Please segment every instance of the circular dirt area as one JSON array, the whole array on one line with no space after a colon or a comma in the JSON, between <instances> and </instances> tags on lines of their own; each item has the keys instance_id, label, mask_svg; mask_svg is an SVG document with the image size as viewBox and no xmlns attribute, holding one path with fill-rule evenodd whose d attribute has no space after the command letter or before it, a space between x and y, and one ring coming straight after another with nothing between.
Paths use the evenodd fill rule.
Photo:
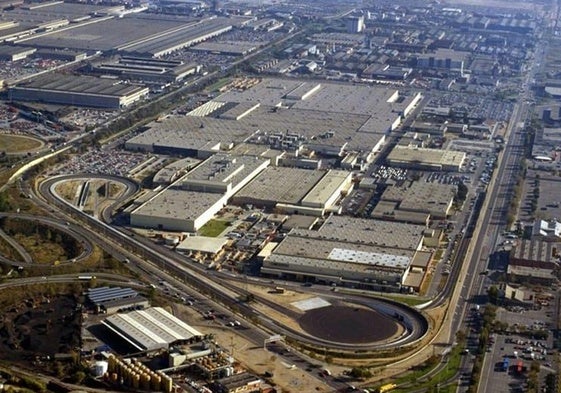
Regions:
<instances>
[{"instance_id":1,"label":"circular dirt area","mask_svg":"<svg viewBox=\"0 0 561 393\"><path fill-rule=\"evenodd\" d=\"M44 143L41 141L32 137L20 135L4 134L0 134L0 151L6 152L8 154L18 154L25 153L38 150L44 146Z\"/></svg>"},{"instance_id":2,"label":"circular dirt area","mask_svg":"<svg viewBox=\"0 0 561 393\"><path fill-rule=\"evenodd\" d=\"M299 320L300 326L309 334L315 337L335 342L354 344L370 343L391 338L398 332L398 326L396 322L390 318L374 310L360 307L338 306L330 306L307 311Z\"/></svg>"}]
</instances>

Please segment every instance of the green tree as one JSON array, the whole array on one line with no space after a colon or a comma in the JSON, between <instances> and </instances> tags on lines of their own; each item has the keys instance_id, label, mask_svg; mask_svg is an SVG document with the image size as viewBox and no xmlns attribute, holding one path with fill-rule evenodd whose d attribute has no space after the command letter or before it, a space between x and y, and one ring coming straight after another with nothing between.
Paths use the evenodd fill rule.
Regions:
<instances>
[{"instance_id":1,"label":"green tree","mask_svg":"<svg viewBox=\"0 0 561 393\"><path fill-rule=\"evenodd\" d=\"M497 304L499 296L499 290L496 285L492 285L488 290L489 301L494 304Z\"/></svg>"},{"instance_id":2,"label":"green tree","mask_svg":"<svg viewBox=\"0 0 561 393\"><path fill-rule=\"evenodd\" d=\"M72 382L76 384L80 384L85 380L86 376L85 372L81 371L77 371L72 375L71 380Z\"/></svg>"}]
</instances>

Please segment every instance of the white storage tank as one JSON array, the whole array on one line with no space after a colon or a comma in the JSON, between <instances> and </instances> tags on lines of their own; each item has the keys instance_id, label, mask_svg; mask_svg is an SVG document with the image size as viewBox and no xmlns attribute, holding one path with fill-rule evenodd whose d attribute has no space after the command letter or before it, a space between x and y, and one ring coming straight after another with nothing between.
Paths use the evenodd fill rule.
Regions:
<instances>
[{"instance_id":1,"label":"white storage tank","mask_svg":"<svg viewBox=\"0 0 561 393\"><path fill-rule=\"evenodd\" d=\"M165 244L169 246L174 246L178 245L180 241L180 237L175 235L165 235L164 238Z\"/></svg>"},{"instance_id":2,"label":"white storage tank","mask_svg":"<svg viewBox=\"0 0 561 393\"><path fill-rule=\"evenodd\" d=\"M96 361L94 365L94 367L93 372L95 377L100 377L104 375L108 370L108 362L106 361Z\"/></svg>"}]
</instances>

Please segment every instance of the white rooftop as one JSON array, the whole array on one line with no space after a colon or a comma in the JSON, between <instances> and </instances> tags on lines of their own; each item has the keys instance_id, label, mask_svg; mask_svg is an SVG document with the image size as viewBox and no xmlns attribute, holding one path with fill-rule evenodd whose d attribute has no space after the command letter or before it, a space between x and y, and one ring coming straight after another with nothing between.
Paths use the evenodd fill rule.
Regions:
<instances>
[{"instance_id":1,"label":"white rooftop","mask_svg":"<svg viewBox=\"0 0 561 393\"><path fill-rule=\"evenodd\" d=\"M410 257L379 253L375 252L368 252L350 249L338 248L333 248L328 257L331 260L355 262L367 265L372 265L388 267L395 267L405 269L409 266L411 259Z\"/></svg>"},{"instance_id":2,"label":"white rooftop","mask_svg":"<svg viewBox=\"0 0 561 393\"><path fill-rule=\"evenodd\" d=\"M177 341L183 341L192 339L198 336L203 336L200 332L161 308L157 306L143 310L135 311L128 313L116 314L105 319L102 323L126 340L132 345L140 350L153 350L161 348L166 348L171 344Z\"/></svg>"}]
</instances>

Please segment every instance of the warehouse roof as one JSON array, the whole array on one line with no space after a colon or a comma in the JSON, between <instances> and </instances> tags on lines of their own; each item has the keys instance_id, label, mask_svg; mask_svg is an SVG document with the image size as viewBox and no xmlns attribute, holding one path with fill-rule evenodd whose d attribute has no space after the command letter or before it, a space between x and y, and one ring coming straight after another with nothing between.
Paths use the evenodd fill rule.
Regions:
<instances>
[{"instance_id":1,"label":"warehouse roof","mask_svg":"<svg viewBox=\"0 0 561 393\"><path fill-rule=\"evenodd\" d=\"M113 18L109 19L97 18L90 23L59 31L54 31L49 34L36 37L30 37L19 41L35 47L66 48L88 50L104 50L118 49L139 41L143 41L147 38L157 34L164 36L170 34L193 20L192 18L142 13L127 15L122 18Z\"/></svg>"},{"instance_id":2,"label":"warehouse roof","mask_svg":"<svg viewBox=\"0 0 561 393\"><path fill-rule=\"evenodd\" d=\"M395 146L388 156L388 161L395 163L401 162L410 164L415 163L424 164L434 166L452 166L459 167L463 162L466 156L464 152L449 150L443 150L437 149L400 146Z\"/></svg>"},{"instance_id":3,"label":"warehouse roof","mask_svg":"<svg viewBox=\"0 0 561 393\"><path fill-rule=\"evenodd\" d=\"M103 96L111 96L120 97L136 93L145 88L140 86L122 83L122 81L86 76L66 75L49 73L48 75L32 79L18 85L20 87L31 89L36 89L55 92L58 91L98 95Z\"/></svg>"},{"instance_id":4,"label":"warehouse roof","mask_svg":"<svg viewBox=\"0 0 561 393\"><path fill-rule=\"evenodd\" d=\"M197 21L181 27L174 31L170 31L168 35L151 37L144 40L137 44L130 45L121 49L128 52L152 54L154 56L159 56L163 53L177 49L184 46L188 46L201 41L202 38L208 35L216 34L221 31L225 31L232 28L233 24L232 20L225 18L216 18L212 19L208 19Z\"/></svg>"},{"instance_id":5,"label":"warehouse roof","mask_svg":"<svg viewBox=\"0 0 561 393\"><path fill-rule=\"evenodd\" d=\"M545 241L542 239L537 240L520 240L513 249L511 256L512 258L510 263L513 265L522 265L524 261L532 261L548 263L557 263L559 250L561 250L561 243Z\"/></svg>"},{"instance_id":6,"label":"warehouse roof","mask_svg":"<svg viewBox=\"0 0 561 393\"><path fill-rule=\"evenodd\" d=\"M296 168L280 167L269 167L235 195L235 198L244 198L253 199L257 201L272 201L277 203L296 204L301 201L325 174L324 172Z\"/></svg>"},{"instance_id":7,"label":"warehouse roof","mask_svg":"<svg viewBox=\"0 0 561 393\"><path fill-rule=\"evenodd\" d=\"M438 212L446 214L456 193L456 186L448 184L430 183L418 181L413 181L410 186L404 186L400 187L396 186L386 188L381 199L387 201L400 201L399 209L404 210L421 211L434 213Z\"/></svg>"},{"instance_id":8,"label":"warehouse roof","mask_svg":"<svg viewBox=\"0 0 561 393\"><path fill-rule=\"evenodd\" d=\"M217 254L227 244L229 240L228 238L220 237L193 236L189 236L184 239L176 248L177 251L187 252L188 251L200 252L204 253Z\"/></svg>"},{"instance_id":9,"label":"warehouse roof","mask_svg":"<svg viewBox=\"0 0 561 393\"><path fill-rule=\"evenodd\" d=\"M191 149L204 149L224 143L234 142L244 140L257 131L257 128L241 122L203 117L193 116L169 116L160 121L150 123L148 130L128 140L126 143L127 148L133 148L137 145L149 147L155 146Z\"/></svg>"},{"instance_id":10,"label":"warehouse roof","mask_svg":"<svg viewBox=\"0 0 561 393\"><path fill-rule=\"evenodd\" d=\"M393 122L397 116L395 114L403 110L410 104L412 97L407 97L402 101L393 99L399 91L394 88L354 85L347 85L324 82L320 85L315 83L303 83L299 80L291 80L270 78L265 80L249 89L242 91L233 90L225 93L218 97L219 101L236 102L242 102L246 101L257 102L267 106L275 106L285 101L288 95L292 96L296 94L300 99L289 100L285 103L295 109L308 110L315 110L332 113L347 113L367 115ZM304 95L312 90L314 94ZM305 95L306 99L301 98Z\"/></svg>"},{"instance_id":11,"label":"warehouse roof","mask_svg":"<svg viewBox=\"0 0 561 393\"><path fill-rule=\"evenodd\" d=\"M25 47L20 47L9 45L0 45L0 56L5 55L13 55L30 52L34 52L36 50L35 48Z\"/></svg>"},{"instance_id":12,"label":"warehouse roof","mask_svg":"<svg viewBox=\"0 0 561 393\"><path fill-rule=\"evenodd\" d=\"M347 181L352 177L352 173L347 171L335 170L329 170L325 175L302 200L302 204L311 203L309 204L320 203L323 207L331 196Z\"/></svg>"},{"instance_id":13,"label":"warehouse roof","mask_svg":"<svg viewBox=\"0 0 561 393\"><path fill-rule=\"evenodd\" d=\"M343 216L336 216L334 215L327 218L325 222L320 229L316 231L303 229L294 229L289 233L289 237L293 236L314 239L322 239L342 242L355 243L395 249L410 250L417 250L423 237L423 233L426 228L424 225L414 225L395 222L356 218Z\"/></svg>"},{"instance_id":14,"label":"warehouse roof","mask_svg":"<svg viewBox=\"0 0 561 393\"><path fill-rule=\"evenodd\" d=\"M168 188L135 210L132 214L174 219L195 220L221 199L224 197L222 194L190 191L174 189Z\"/></svg>"},{"instance_id":15,"label":"warehouse roof","mask_svg":"<svg viewBox=\"0 0 561 393\"><path fill-rule=\"evenodd\" d=\"M130 288L112 287L98 287L88 289L88 297L91 302L97 305L110 301L119 299L130 298L138 296L138 292Z\"/></svg>"},{"instance_id":16,"label":"warehouse roof","mask_svg":"<svg viewBox=\"0 0 561 393\"><path fill-rule=\"evenodd\" d=\"M127 341L136 348L141 351L165 348L177 341L187 341L203 335L201 333L166 311L162 308L158 307L153 307L144 310L136 311L124 314L116 314L105 319L102 323Z\"/></svg>"},{"instance_id":17,"label":"warehouse roof","mask_svg":"<svg viewBox=\"0 0 561 393\"><path fill-rule=\"evenodd\" d=\"M209 184L226 185L230 184L233 190L239 183L243 181L267 161L267 159L249 156L237 156L221 153L212 156L192 170L184 177L175 184L178 187L189 189L189 187L197 187L192 189L198 189L201 184Z\"/></svg>"},{"instance_id":18,"label":"warehouse roof","mask_svg":"<svg viewBox=\"0 0 561 393\"><path fill-rule=\"evenodd\" d=\"M161 183L170 183L175 180L178 175L185 173L193 167L200 163L201 161L190 157L178 160L166 166L157 172L154 176L154 183L160 184Z\"/></svg>"},{"instance_id":19,"label":"warehouse roof","mask_svg":"<svg viewBox=\"0 0 561 393\"><path fill-rule=\"evenodd\" d=\"M244 41L222 41L218 42L206 42L196 45L189 50L200 51L218 52L228 54L235 54L242 55L255 50L259 47L264 45L264 42Z\"/></svg>"}]
</instances>

